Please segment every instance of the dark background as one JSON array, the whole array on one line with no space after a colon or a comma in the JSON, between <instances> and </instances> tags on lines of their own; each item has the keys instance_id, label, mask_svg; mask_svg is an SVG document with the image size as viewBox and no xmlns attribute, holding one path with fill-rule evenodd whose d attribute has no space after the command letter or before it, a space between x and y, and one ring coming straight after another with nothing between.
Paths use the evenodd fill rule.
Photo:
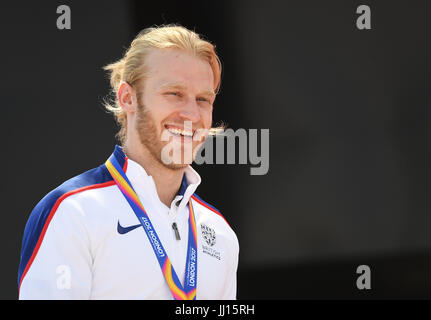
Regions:
<instances>
[{"instance_id":1,"label":"dark background","mask_svg":"<svg viewBox=\"0 0 431 320\"><path fill-rule=\"evenodd\" d=\"M168 23L179 23L203 35L215 44L223 64L222 88L215 105L214 122L223 120L233 129L270 128L270 164L267 176L250 176L250 165L195 165L203 180L197 194L221 210L237 234L240 242L240 261L238 273L238 299L335 298L431 298L431 243L430 162L431 158L430 59L431 3L427 1L297 1L80 1L4 2L0 7L1 65L1 106L4 113L2 125L2 210L0 299L16 299L19 256L24 227L31 210L42 197L65 180L102 163L112 152L117 128L111 115L103 111L102 100L109 92L108 78L101 67L120 58L136 34L143 28ZM372 30L356 29L356 8L362 4L370 5ZM58 30L56 8L62 4L70 5L72 30ZM371 267L371 290L358 290L356 268L363 263Z\"/></svg>"}]
</instances>

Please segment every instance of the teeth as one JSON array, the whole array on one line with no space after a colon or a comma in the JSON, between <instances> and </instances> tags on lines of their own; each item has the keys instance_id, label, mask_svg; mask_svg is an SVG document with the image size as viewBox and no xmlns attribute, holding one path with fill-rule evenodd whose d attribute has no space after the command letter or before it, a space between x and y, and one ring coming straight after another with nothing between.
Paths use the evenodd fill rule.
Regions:
<instances>
[{"instance_id":1,"label":"teeth","mask_svg":"<svg viewBox=\"0 0 431 320\"><path fill-rule=\"evenodd\" d=\"M186 136L188 137L192 137L193 135L193 133L189 131L185 131L180 129L174 128L167 128L168 131L173 134Z\"/></svg>"}]
</instances>

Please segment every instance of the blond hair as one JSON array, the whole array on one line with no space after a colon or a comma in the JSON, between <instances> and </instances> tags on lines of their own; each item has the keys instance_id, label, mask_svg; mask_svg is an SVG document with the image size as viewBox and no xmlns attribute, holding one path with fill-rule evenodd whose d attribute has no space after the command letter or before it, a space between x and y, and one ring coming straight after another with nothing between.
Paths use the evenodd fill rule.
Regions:
<instances>
[{"instance_id":1,"label":"blond hair","mask_svg":"<svg viewBox=\"0 0 431 320\"><path fill-rule=\"evenodd\" d=\"M127 125L127 114L124 112L119 104L117 93L122 81L126 82L134 88L145 78L147 71L145 67L145 58L152 49L177 49L187 51L208 62L212 69L214 78L215 94L219 91L221 79L221 62L215 51L215 46L209 42L204 40L196 33L178 25L166 25L166 26L147 28L140 32L132 42L125 54L123 58L104 67L110 74L110 82L113 98L104 102L106 109L112 113L120 127L117 137L123 144L125 140ZM214 134L220 131L221 127L210 129L210 134Z\"/></svg>"}]
</instances>

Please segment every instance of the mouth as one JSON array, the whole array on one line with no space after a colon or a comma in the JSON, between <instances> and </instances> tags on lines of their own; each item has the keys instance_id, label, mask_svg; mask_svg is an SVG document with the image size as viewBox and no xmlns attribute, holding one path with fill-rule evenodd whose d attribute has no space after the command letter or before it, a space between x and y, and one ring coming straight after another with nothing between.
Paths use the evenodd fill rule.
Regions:
<instances>
[{"instance_id":1,"label":"mouth","mask_svg":"<svg viewBox=\"0 0 431 320\"><path fill-rule=\"evenodd\" d=\"M172 135L185 138L192 138L194 134L195 130L181 128L177 126L169 125L164 125L165 129L169 131Z\"/></svg>"}]
</instances>

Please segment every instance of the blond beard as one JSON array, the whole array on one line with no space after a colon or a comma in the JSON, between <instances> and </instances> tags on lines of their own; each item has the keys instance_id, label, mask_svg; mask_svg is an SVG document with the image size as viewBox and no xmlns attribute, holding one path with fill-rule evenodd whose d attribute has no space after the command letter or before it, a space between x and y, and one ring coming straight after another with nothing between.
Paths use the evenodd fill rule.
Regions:
<instances>
[{"instance_id":1,"label":"blond beard","mask_svg":"<svg viewBox=\"0 0 431 320\"><path fill-rule=\"evenodd\" d=\"M143 104L138 100L138 106L136 116L136 121L135 128L137 131L141 144L149 151L151 155L154 159L165 167L174 170L178 170L183 169L189 165L188 163L176 163L172 162L168 164L162 161L161 155L164 144L160 140L157 133L157 128L153 119L151 112L147 110ZM195 154L197 147L195 147L194 149L193 156Z\"/></svg>"}]
</instances>

